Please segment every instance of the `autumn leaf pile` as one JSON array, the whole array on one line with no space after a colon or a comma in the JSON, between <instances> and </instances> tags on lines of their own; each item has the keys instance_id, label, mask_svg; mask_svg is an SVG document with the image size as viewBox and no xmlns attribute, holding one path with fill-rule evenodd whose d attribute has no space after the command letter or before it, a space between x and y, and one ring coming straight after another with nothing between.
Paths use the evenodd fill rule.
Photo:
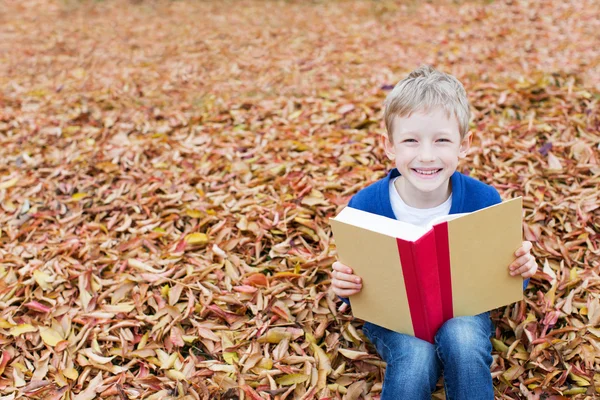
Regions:
<instances>
[{"instance_id":1,"label":"autumn leaf pile","mask_svg":"<svg viewBox=\"0 0 600 400\"><path fill-rule=\"evenodd\" d=\"M426 62L455 75L465 83L473 109L474 146L459 170L497 187L504 198L524 196L524 236L533 242L540 269L527 289L525 302L495 311L493 377L498 399L593 398L600 396L600 176L599 57L600 7L597 2L421 2L353 1L336 2L38 1L3 2L0 11L0 377L0 399L218 399L377 399L385 366L361 333L361 325L328 290L335 251L328 222L357 190L383 176L389 167L380 145L382 101L393 85L414 67Z\"/></svg>"}]
</instances>

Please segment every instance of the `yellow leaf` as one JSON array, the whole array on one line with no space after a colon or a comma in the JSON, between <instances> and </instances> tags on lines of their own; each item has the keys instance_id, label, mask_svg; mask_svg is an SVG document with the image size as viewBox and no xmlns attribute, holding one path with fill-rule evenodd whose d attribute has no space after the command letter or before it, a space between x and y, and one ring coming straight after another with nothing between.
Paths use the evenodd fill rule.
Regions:
<instances>
[{"instance_id":1,"label":"yellow leaf","mask_svg":"<svg viewBox=\"0 0 600 400\"><path fill-rule=\"evenodd\" d=\"M18 336L22 334L31 332L35 332L39 329L29 324L24 323L26 324L20 324L10 330L10 334L13 336Z\"/></svg>"},{"instance_id":2,"label":"yellow leaf","mask_svg":"<svg viewBox=\"0 0 600 400\"><path fill-rule=\"evenodd\" d=\"M29 372L29 371L28 367L23 364L19 362L15 362L11 364L14 368L18 369L20 372L25 373Z\"/></svg>"},{"instance_id":3,"label":"yellow leaf","mask_svg":"<svg viewBox=\"0 0 600 400\"><path fill-rule=\"evenodd\" d=\"M525 371L523 367L519 365L513 365L507 370L503 373L503 377L509 382L518 378Z\"/></svg>"},{"instance_id":4,"label":"yellow leaf","mask_svg":"<svg viewBox=\"0 0 600 400\"><path fill-rule=\"evenodd\" d=\"M283 385L284 386L288 386L305 382L309 379L309 376L304 374L288 374L283 376L276 379L277 384Z\"/></svg>"},{"instance_id":5,"label":"yellow leaf","mask_svg":"<svg viewBox=\"0 0 600 400\"><path fill-rule=\"evenodd\" d=\"M57 345L60 341L64 340L58 332L51 328L47 327L40 327L40 333L41 337L45 344L53 347Z\"/></svg>"},{"instance_id":6,"label":"yellow leaf","mask_svg":"<svg viewBox=\"0 0 600 400\"><path fill-rule=\"evenodd\" d=\"M140 342L138 344L138 350L142 350L146 346L149 336L149 332L146 332L142 337L140 340Z\"/></svg>"},{"instance_id":7,"label":"yellow leaf","mask_svg":"<svg viewBox=\"0 0 600 400\"><path fill-rule=\"evenodd\" d=\"M0 318L0 329L8 329L14 327L15 325L11 323L4 319Z\"/></svg>"},{"instance_id":8,"label":"yellow leaf","mask_svg":"<svg viewBox=\"0 0 600 400\"><path fill-rule=\"evenodd\" d=\"M195 335L182 335L182 339L187 343L192 343L199 338Z\"/></svg>"},{"instance_id":9,"label":"yellow leaf","mask_svg":"<svg viewBox=\"0 0 600 400\"><path fill-rule=\"evenodd\" d=\"M81 193L79 192L72 195L72 199L76 201L80 200L84 198L89 195L86 193Z\"/></svg>"},{"instance_id":10,"label":"yellow leaf","mask_svg":"<svg viewBox=\"0 0 600 400\"><path fill-rule=\"evenodd\" d=\"M339 384L335 383L333 384L331 384L327 385L327 387L330 391L337 392L341 394L345 394L347 393L347 389L343 386Z\"/></svg>"},{"instance_id":11,"label":"yellow leaf","mask_svg":"<svg viewBox=\"0 0 600 400\"><path fill-rule=\"evenodd\" d=\"M161 294L164 298L168 297L170 289L170 286L167 284L165 284L161 289Z\"/></svg>"},{"instance_id":12,"label":"yellow leaf","mask_svg":"<svg viewBox=\"0 0 600 400\"><path fill-rule=\"evenodd\" d=\"M202 211L194 209L188 209L187 211L186 209L186 214L192 218L201 218L204 214Z\"/></svg>"},{"instance_id":13,"label":"yellow leaf","mask_svg":"<svg viewBox=\"0 0 600 400\"><path fill-rule=\"evenodd\" d=\"M193 245L204 244L208 243L208 237L206 234L202 233L193 233L186 235L185 239L186 243Z\"/></svg>"},{"instance_id":14,"label":"yellow leaf","mask_svg":"<svg viewBox=\"0 0 600 400\"><path fill-rule=\"evenodd\" d=\"M587 392L587 388L585 387L573 387L575 388L568 389L562 392L565 395L572 395L585 393Z\"/></svg>"},{"instance_id":15,"label":"yellow leaf","mask_svg":"<svg viewBox=\"0 0 600 400\"><path fill-rule=\"evenodd\" d=\"M259 344L260 343L265 343L265 342L274 344L278 343L285 338L290 339L293 335L289 332L284 331L275 329L270 329L265 336L262 337L258 339Z\"/></svg>"},{"instance_id":16,"label":"yellow leaf","mask_svg":"<svg viewBox=\"0 0 600 400\"><path fill-rule=\"evenodd\" d=\"M235 363L239 362L239 360L238 356L236 352L223 352L223 358L225 362L232 365Z\"/></svg>"},{"instance_id":17,"label":"yellow leaf","mask_svg":"<svg viewBox=\"0 0 600 400\"><path fill-rule=\"evenodd\" d=\"M492 346L493 344L494 349L500 352L505 352L508 350L508 346L507 346L501 341L495 338L491 338Z\"/></svg>"},{"instance_id":18,"label":"yellow leaf","mask_svg":"<svg viewBox=\"0 0 600 400\"><path fill-rule=\"evenodd\" d=\"M34 279L40 287L44 290L48 290L52 288L52 287L49 283L53 282L54 278L44 272L39 270L35 270L33 273L33 277Z\"/></svg>"},{"instance_id":19,"label":"yellow leaf","mask_svg":"<svg viewBox=\"0 0 600 400\"><path fill-rule=\"evenodd\" d=\"M161 360L161 369L171 369L177 360L178 358L178 353L173 353L164 360Z\"/></svg>"},{"instance_id":20,"label":"yellow leaf","mask_svg":"<svg viewBox=\"0 0 600 400\"><path fill-rule=\"evenodd\" d=\"M579 386L590 386L590 382L585 378L579 375L577 375L571 372L570 374L569 372L569 377Z\"/></svg>"},{"instance_id":21,"label":"yellow leaf","mask_svg":"<svg viewBox=\"0 0 600 400\"><path fill-rule=\"evenodd\" d=\"M362 351L357 351L346 349L338 349L339 352L347 358L354 360L363 359L361 358L369 357L369 353Z\"/></svg>"},{"instance_id":22,"label":"yellow leaf","mask_svg":"<svg viewBox=\"0 0 600 400\"><path fill-rule=\"evenodd\" d=\"M168 377L173 380L179 381L186 380L187 380L186 376L180 371L174 369L170 369L164 374Z\"/></svg>"},{"instance_id":23,"label":"yellow leaf","mask_svg":"<svg viewBox=\"0 0 600 400\"><path fill-rule=\"evenodd\" d=\"M55 374L54 377L54 382L57 386L62 388L63 387L67 386L69 383L66 377L59 371L59 373Z\"/></svg>"},{"instance_id":24,"label":"yellow leaf","mask_svg":"<svg viewBox=\"0 0 600 400\"><path fill-rule=\"evenodd\" d=\"M330 373L332 369L330 360L324 350L315 343L313 341L311 344L315 357L318 361L318 369L325 371L326 375Z\"/></svg>"},{"instance_id":25,"label":"yellow leaf","mask_svg":"<svg viewBox=\"0 0 600 400\"><path fill-rule=\"evenodd\" d=\"M259 368L263 368L264 369L269 370L273 368L273 363L272 359L263 357L259 362L257 365Z\"/></svg>"},{"instance_id":26,"label":"yellow leaf","mask_svg":"<svg viewBox=\"0 0 600 400\"><path fill-rule=\"evenodd\" d=\"M63 370L62 369L62 374L67 378L71 380L75 380L77 379L79 375L77 370L73 368L67 368Z\"/></svg>"},{"instance_id":27,"label":"yellow leaf","mask_svg":"<svg viewBox=\"0 0 600 400\"><path fill-rule=\"evenodd\" d=\"M17 178L13 178L13 179L6 181L0 183L0 189L6 189L15 186L19 179Z\"/></svg>"}]
</instances>

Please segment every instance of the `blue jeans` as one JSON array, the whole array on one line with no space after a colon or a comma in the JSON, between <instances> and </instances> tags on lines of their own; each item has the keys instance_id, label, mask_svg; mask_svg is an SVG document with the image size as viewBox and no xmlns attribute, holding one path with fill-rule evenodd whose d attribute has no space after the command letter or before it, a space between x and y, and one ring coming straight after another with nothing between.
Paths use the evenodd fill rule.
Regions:
<instances>
[{"instance_id":1,"label":"blue jeans","mask_svg":"<svg viewBox=\"0 0 600 400\"><path fill-rule=\"evenodd\" d=\"M443 372L446 396L448 400L468 399L487 400L494 400L494 393L490 367L493 361L491 354L492 348L490 340L493 330L493 326L488 312L474 316L453 318L445 323L435 335L435 345L409 335L401 334L367 322L364 324L363 331L376 348L379 354L387 364L383 385L381 400L398 400L402 399L415 400L430 400L440 376Z\"/></svg>"}]
</instances>

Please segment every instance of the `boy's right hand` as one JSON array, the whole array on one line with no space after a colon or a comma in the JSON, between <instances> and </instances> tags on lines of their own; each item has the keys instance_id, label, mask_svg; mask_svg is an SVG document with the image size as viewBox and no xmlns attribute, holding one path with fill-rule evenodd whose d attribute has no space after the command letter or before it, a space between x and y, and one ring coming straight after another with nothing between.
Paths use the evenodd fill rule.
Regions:
<instances>
[{"instance_id":1,"label":"boy's right hand","mask_svg":"<svg viewBox=\"0 0 600 400\"><path fill-rule=\"evenodd\" d=\"M334 293L339 296L346 298L352 295L359 293L362 288L362 279L356 275L353 274L353 270L349 267L337 261L332 264L333 271L332 274L333 277L331 286Z\"/></svg>"}]
</instances>

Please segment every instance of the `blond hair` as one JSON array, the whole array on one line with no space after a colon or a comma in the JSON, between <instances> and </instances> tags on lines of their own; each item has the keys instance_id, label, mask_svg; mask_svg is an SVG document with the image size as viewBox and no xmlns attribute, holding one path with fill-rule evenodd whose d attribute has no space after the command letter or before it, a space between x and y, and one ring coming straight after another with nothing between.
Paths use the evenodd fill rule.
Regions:
<instances>
[{"instance_id":1,"label":"blond hair","mask_svg":"<svg viewBox=\"0 0 600 400\"><path fill-rule=\"evenodd\" d=\"M392 140L393 122L395 116L404 117L409 117L415 112L428 112L438 107L444 110L448 117L454 116L458 122L461 138L467 134L470 117L470 110L466 92L462 84L453 76L439 71L427 65L418 68L413 71L405 78L398 83L388 95L384 103L384 118L388 137Z\"/></svg>"}]
</instances>

